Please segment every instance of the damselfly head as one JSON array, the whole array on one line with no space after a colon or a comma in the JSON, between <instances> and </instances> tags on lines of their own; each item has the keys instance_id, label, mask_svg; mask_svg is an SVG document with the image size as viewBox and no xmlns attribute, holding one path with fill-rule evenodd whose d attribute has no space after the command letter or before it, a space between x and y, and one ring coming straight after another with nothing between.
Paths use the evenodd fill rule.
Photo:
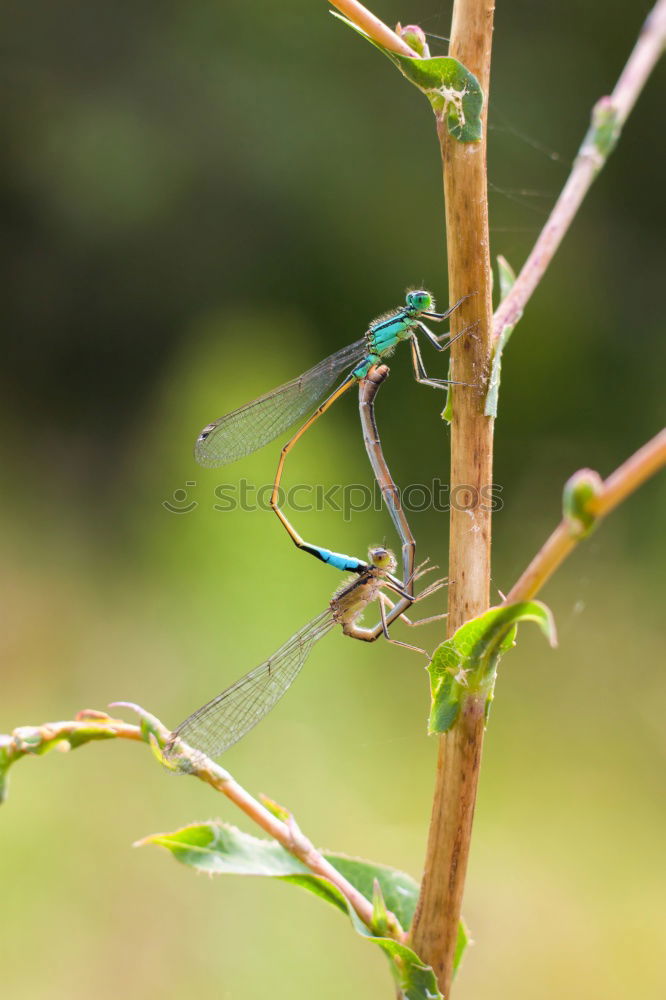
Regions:
<instances>
[{"instance_id":1,"label":"damselfly head","mask_svg":"<svg viewBox=\"0 0 666 1000\"><path fill-rule=\"evenodd\" d=\"M410 290L406 296L406 303L408 310L418 313L428 311L433 311L435 308L435 302L431 294L425 290Z\"/></svg>"},{"instance_id":2,"label":"damselfly head","mask_svg":"<svg viewBox=\"0 0 666 1000\"><path fill-rule=\"evenodd\" d=\"M392 574L398 564L393 553L389 550L383 547L374 547L369 549L369 559L372 566L385 571Z\"/></svg>"}]
</instances>

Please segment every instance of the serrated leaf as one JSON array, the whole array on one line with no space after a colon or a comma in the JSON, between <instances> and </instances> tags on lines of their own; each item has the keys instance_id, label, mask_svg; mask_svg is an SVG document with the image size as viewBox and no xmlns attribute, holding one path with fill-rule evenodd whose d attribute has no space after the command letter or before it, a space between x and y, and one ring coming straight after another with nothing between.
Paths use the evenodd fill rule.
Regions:
<instances>
[{"instance_id":1,"label":"serrated leaf","mask_svg":"<svg viewBox=\"0 0 666 1000\"><path fill-rule=\"evenodd\" d=\"M279 877L302 875L320 882L306 867L275 841L249 835L226 823L212 821L207 823L190 825L171 833L152 835L139 843L166 847L183 864L210 875L228 874L269 875ZM336 853L321 852L368 900L372 900L375 879L379 883L386 905L396 916L403 927L408 927L411 923L418 896L419 886L411 876L390 867Z\"/></svg>"},{"instance_id":2,"label":"serrated leaf","mask_svg":"<svg viewBox=\"0 0 666 1000\"><path fill-rule=\"evenodd\" d=\"M172 833L156 834L145 838L140 844L163 846L169 850L176 859L197 871L212 875L229 874L273 876L306 889L348 915L356 931L365 938L377 944L389 958L393 975L407 1000L441 1000L433 971L407 946L390 938L374 934L362 923L338 889L325 879L315 876L296 858L275 841L253 837L219 820L185 827ZM373 904L375 914L391 910L405 929L410 926L418 898L419 886L411 876L390 867L332 852L322 852L328 861L360 892ZM468 937L466 929L460 925L455 963L460 962Z\"/></svg>"},{"instance_id":3,"label":"serrated leaf","mask_svg":"<svg viewBox=\"0 0 666 1000\"><path fill-rule=\"evenodd\" d=\"M577 471L565 484L563 492L563 515L568 525L571 535L578 539L586 537L596 527L597 515L589 504L603 491L603 482L597 471L589 469L583 469Z\"/></svg>"},{"instance_id":4,"label":"serrated leaf","mask_svg":"<svg viewBox=\"0 0 666 1000\"><path fill-rule=\"evenodd\" d=\"M451 57L409 57L389 50L368 36L366 32L339 12L332 11L333 16L340 20L372 44L396 65L400 72L427 97L438 119L446 121L448 132L460 142L480 141L482 134L481 114L483 107L483 93L476 77L457 60Z\"/></svg>"},{"instance_id":5,"label":"serrated leaf","mask_svg":"<svg viewBox=\"0 0 666 1000\"><path fill-rule=\"evenodd\" d=\"M430 734L448 732L457 719L462 701L468 697L482 695L488 703L492 696L498 664L501 657L514 644L518 622L535 621L552 645L556 644L556 631L551 611L539 601L525 601L490 609L482 615L464 624L447 640L436 649L428 669L430 675L432 703L428 730Z\"/></svg>"}]
</instances>

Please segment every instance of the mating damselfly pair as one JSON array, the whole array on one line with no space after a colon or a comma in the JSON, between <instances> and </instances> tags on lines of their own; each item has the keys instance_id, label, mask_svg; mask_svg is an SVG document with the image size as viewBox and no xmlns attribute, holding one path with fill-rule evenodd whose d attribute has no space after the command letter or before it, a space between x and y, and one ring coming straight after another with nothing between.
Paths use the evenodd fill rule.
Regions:
<instances>
[{"instance_id":1,"label":"mating damselfly pair","mask_svg":"<svg viewBox=\"0 0 666 1000\"><path fill-rule=\"evenodd\" d=\"M173 733L166 754L176 759L182 741L197 752L214 758L239 740L272 709L298 675L313 645L339 623L345 635L368 642L383 636L390 641L417 649L390 637L388 628L398 617L414 626L443 616L437 615L412 623L404 614L413 603L437 591L445 581L437 580L416 597L413 583L425 572L424 565L415 570L415 543L383 454L374 412L375 395L390 373L384 361L403 340L410 343L415 381L441 390L461 383L427 375L417 335L424 335L439 352L449 347L457 337L436 336L423 320L441 322L465 300L461 299L445 312L438 314L432 294L424 290L408 291L405 305L371 322L364 337L332 355L297 378L207 425L196 440L195 455L200 464L213 467L229 464L261 448L317 407L281 450L270 503L297 547L338 569L358 575L335 593L326 609L292 637L269 658L186 719ZM380 547L369 549L369 562L303 541L278 504L279 490L287 455L305 432L342 396L354 385L359 384L359 405L364 441L371 465L402 545L403 579L395 577L396 561L390 550ZM379 605L380 621L369 629L358 624L364 609L376 599ZM323 402L319 402L342 375L343 380ZM384 593L387 588L400 598L395 603Z\"/></svg>"}]
</instances>

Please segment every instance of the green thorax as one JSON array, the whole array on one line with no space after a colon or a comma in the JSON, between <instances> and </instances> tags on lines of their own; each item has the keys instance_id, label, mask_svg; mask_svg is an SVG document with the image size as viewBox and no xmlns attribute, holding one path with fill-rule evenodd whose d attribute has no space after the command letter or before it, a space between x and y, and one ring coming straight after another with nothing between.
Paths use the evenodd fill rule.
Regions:
<instances>
[{"instance_id":1,"label":"green thorax","mask_svg":"<svg viewBox=\"0 0 666 1000\"><path fill-rule=\"evenodd\" d=\"M402 308L386 314L373 321L366 332L367 355L351 374L358 379L364 378L371 367L392 353L399 342L408 339L413 333L422 314L429 314L435 307L435 302L430 293L424 290L410 290L406 296L406 304Z\"/></svg>"},{"instance_id":2,"label":"green thorax","mask_svg":"<svg viewBox=\"0 0 666 1000\"><path fill-rule=\"evenodd\" d=\"M383 358L389 356L400 342L410 337L415 328L418 315L407 309L403 308L399 310L381 317L373 322L368 329L365 335L367 347L367 355L353 373L355 377L362 378L366 376L369 369Z\"/></svg>"},{"instance_id":3,"label":"green thorax","mask_svg":"<svg viewBox=\"0 0 666 1000\"><path fill-rule=\"evenodd\" d=\"M417 314L407 309L404 308L380 318L372 323L366 333L366 340L368 347L368 352L383 357L393 350L399 342L408 338L416 325Z\"/></svg>"}]
</instances>

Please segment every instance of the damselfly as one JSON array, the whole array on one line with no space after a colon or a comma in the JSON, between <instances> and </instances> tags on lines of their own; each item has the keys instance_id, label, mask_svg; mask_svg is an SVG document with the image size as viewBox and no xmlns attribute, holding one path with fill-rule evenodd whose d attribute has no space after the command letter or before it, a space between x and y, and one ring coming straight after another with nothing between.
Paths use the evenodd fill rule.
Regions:
<instances>
[{"instance_id":1,"label":"damselfly","mask_svg":"<svg viewBox=\"0 0 666 1000\"><path fill-rule=\"evenodd\" d=\"M379 547L370 550L366 569L334 595L326 609L294 635L270 657L182 722L173 733L165 749L165 756L177 765L183 749L179 745L181 741L200 754L214 759L238 741L267 715L287 691L299 673L315 643L339 624L345 635L368 642L375 641L382 634L390 641L403 646L407 645L391 638L388 632L389 623L399 616L410 625L419 625L443 617L439 614L416 622L410 621L394 602L383 592L383 588L393 591L402 599L408 598L410 604L433 593L442 586L443 580L435 581L415 598L408 595L394 574L397 560L389 550ZM379 600L381 621L374 628L365 628L358 623L366 607L374 600ZM414 575L416 579L424 571L420 567Z\"/></svg>"},{"instance_id":2,"label":"damselfly","mask_svg":"<svg viewBox=\"0 0 666 1000\"><path fill-rule=\"evenodd\" d=\"M423 319L439 322L448 318L468 296L463 297L445 312L437 313L433 296L426 290L412 290L407 293L405 305L382 316L371 323L364 337L327 358L297 378L207 425L201 432L195 444L195 457L200 464L211 467L229 464L261 448L296 422L321 399L339 377L344 374L344 380L318 407L282 448L273 487L270 503L297 547L340 569L352 568L340 563L336 553L304 541L279 506L279 491L286 457L300 438L351 386L365 378L373 367L391 354L400 342L409 341L416 382L440 389L461 383L431 377L427 374L416 334L424 334L437 351L443 351L456 340L447 334L438 337L424 324Z\"/></svg>"}]
</instances>

